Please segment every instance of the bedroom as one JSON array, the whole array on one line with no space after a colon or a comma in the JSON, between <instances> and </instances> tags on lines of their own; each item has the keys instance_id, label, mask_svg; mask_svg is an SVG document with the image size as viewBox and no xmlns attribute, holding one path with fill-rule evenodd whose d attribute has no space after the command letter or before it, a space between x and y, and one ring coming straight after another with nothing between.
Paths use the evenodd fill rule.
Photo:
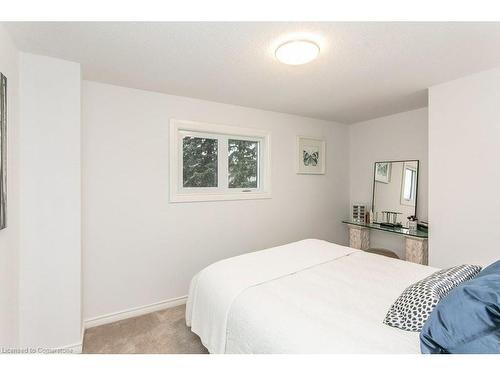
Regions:
<instances>
[{"instance_id":1,"label":"bedroom","mask_svg":"<svg viewBox=\"0 0 500 375\"><path fill-rule=\"evenodd\" d=\"M1 273L0 347L3 353L37 352L133 354L272 353L357 354L500 353L500 336L498 296L500 268L496 226L472 224L476 217L492 223L500 208L497 197L500 106L500 22L388 22L384 22L24 22L11 20L0 22L0 72L2 76L2 193L0 243ZM475 304L463 297L476 288L483 294ZM468 329L482 330L482 338L470 343ZM445 341L447 328L461 344ZM483 306L494 306L485 318Z\"/></svg>"}]
</instances>

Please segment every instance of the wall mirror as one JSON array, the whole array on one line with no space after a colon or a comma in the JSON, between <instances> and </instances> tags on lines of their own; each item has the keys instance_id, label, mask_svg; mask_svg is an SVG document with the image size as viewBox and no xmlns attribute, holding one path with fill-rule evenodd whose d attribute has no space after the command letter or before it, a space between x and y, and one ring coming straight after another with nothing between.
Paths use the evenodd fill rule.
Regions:
<instances>
[{"instance_id":1,"label":"wall mirror","mask_svg":"<svg viewBox=\"0 0 500 375\"><path fill-rule=\"evenodd\" d=\"M408 216L416 216L418 189L418 182L419 160L405 160L403 161L390 161L376 162L374 166L373 197L372 204L373 218L374 222L384 224L408 227Z\"/></svg>"}]
</instances>

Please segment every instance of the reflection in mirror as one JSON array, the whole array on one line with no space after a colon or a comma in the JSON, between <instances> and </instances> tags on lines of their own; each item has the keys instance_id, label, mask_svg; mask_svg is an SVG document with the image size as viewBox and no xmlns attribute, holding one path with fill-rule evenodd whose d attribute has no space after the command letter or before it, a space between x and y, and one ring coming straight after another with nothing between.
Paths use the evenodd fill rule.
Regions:
<instances>
[{"instance_id":1,"label":"reflection in mirror","mask_svg":"<svg viewBox=\"0 0 500 375\"><path fill-rule=\"evenodd\" d=\"M408 227L408 217L412 216L416 216L416 208L418 188L418 176L419 160L409 160L407 161L376 162L374 169L373 196L372 209L374 216L374 222Z\"/></svg>"}]
</instances>

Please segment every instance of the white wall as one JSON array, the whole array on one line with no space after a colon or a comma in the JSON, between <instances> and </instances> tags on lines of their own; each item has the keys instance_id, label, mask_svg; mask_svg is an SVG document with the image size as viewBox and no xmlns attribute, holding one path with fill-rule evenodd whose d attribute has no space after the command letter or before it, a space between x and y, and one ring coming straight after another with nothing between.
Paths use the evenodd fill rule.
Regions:
<instances>
[{"instance_id":1,"label":"white wall","mask_svg":"<svg viewBox=\"0 0 500 375\"><path fill-rule=\"evenodd\" d=\"M416 159L420 161L419 167L418 198L417 216L421 219L427 219L428 213L428 113L427 108L423 108L354 124L349 126L350 180L350 203L365 203L371 207L373 190L373 168L376 161ZM371 247L377 247L386 248L394 251L404 260L404 239L400 236L377 231L371 231Z\"/></svg>"},{"instance_id":2,"label":"white wall","mask_svg":"<svg viewBox=\"0 0 500 375\"><path fill-rule=\"evenodd\" d=\"M80 341L81 329L81 176L80 153L80 99L81 81L79 64L51 58L22 53L20 58L21 146L21 241L19 294L20 308L20 346L59 347L76 344Z\"/></svg>"},{"instance_id":3,"label":"white wall","mask_svg":"<svg viewBox=\"0 0 500 375\"><path fill-rule=\"evenodd\" d=\"M473 75L429 88L429 129L430 189L429 216L431 229L430 236L430 265L441 267L464 263L488 264L500 258L497 221L500 213L500 199L499 194L500 178L500 68Z\"/></svg>"},{"instance_id":4,"label":"white wall","mask_svg":"<svg viewBox=\"0 0 500 375\"><path fill-rule=\"evenodd\" d=\"M348 215L348 129L345 125L282 114L83 81L83 232L84 318L87 319L187 295L189 280L198 271L216 260L309 237L321 238L345 244L347 240L346 228L339 221ZM168 174L169 147L168 130L170 118L182 119L267 129L272 132L272 199L262 200L185 203L169 203ZM296 138L298 134L325 137L327 141L327 175L299 175L295 174Z\"/></svg>"},{"instance_id":5,"label":"white wall","mask_svg":"<svg viewBox=\"0 0 500 375\"><path fill-rule=\"evenodd\" d=\"M18 67L19 53L2 25L0 25L0 70L7 78L8 91L7 158L7 228L0 231L0 347L13 347L17 345L18 337L18 290L19 234L19 134L18 108L19 104L18 83Z\"/></svg>"}]
</instances>

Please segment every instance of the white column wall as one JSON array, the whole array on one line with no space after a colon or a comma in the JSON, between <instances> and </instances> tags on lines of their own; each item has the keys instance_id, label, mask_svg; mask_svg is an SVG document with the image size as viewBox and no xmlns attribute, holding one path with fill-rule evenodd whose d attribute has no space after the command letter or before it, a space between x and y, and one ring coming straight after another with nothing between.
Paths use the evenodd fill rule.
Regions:
<instances>
[{"instance_id":1,"label":"white column wall","mask_svg":"<svg viewBox=\"0 0 500 375\"><path fill-rule=\"evenodd\" d=\"M57 348L78 345L81 339L81 170L80 146L81 77L79 64L52 58L22 53L20 57L21 149L21 166L20 170L21 184L21 220L19 302L19 337L21 346Z\"/></svg>"}]
</instances>

